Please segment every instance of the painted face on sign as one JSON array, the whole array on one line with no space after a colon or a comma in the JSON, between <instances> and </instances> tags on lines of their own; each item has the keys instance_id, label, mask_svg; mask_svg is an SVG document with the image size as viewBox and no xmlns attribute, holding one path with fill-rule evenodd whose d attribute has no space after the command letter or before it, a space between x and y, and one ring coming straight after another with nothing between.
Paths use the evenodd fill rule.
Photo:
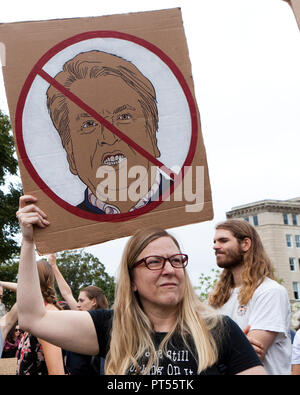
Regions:
<instances>
[{"instance_id":1,"label":"painted face on sign","mask_svg":"<svg viewBox=\"0 0 300 395\"><path fill-rule=\"evenodd\" d=\"M47 105L50 112L51 119L61 138L62 144L66 151L70 170L74 175L78 176L92 194L88 196L89 202L98 205L99 201L91 202L94 196L101 200L116 206L120 212L127 212L142 198L151 190L151 197L158 190L159 182L156 172L156 168L149 157L141 155L130 144L125 142L95 119L78 105L51 85L47 92ZM65 63L62 71L55 76L56 81L104 118L112 125L145 151L153 158L158 158L160 154L157 144L156 135L158 127L158 114L155 89L150 81L130 62L117 56L102 51L92 51L80 53ZM109 173L113 174L106 186L109 191L129 191L132 184L141 197L135 200L136 196L131 197L129 193L124 197L124 193L120 194L106 195L106 200L102 200L102 185ZM147 198L142 202L147 205Z\"/></svg>"},{"instance_id":2,"label":"painted face on sign","mask_svg":"<svg viewBox=\"0 0 300 395\"><path fill-rule=\"evenodd\" d=\"M100 180L98 171L102 166L107 170L111 169L117 176L115 187L117 191L120 184L118 178L121 169L126 165L128 172L134 166L142 166L146 171L147 176L144 181L151 186L153 182L151 178L151 163L113 133L71 101L68 101L69 117L69 126L71 138L65 147L71 172L79 177L96 196ZM141 99L138 93L127 85L122 79L111 75L90 79L78 80L73 83L70 90L83 101L108 121L151 155L156 158L160 155L156 143L156 137L147 130L146 121L141 104Z\"/></svg>"}]
</instances>

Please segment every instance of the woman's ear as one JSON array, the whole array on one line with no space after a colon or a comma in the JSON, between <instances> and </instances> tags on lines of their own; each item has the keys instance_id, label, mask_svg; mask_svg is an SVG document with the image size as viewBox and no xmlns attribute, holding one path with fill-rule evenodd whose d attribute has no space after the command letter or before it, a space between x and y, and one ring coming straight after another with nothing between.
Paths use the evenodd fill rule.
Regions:
<instances>
[{"instance_id":1,"label":"woman's ear","mask_svg":"<svg viewBox=\"0 0 300 395\"><path fill-rule=\"evenodd\" d=\"M137 288L133 280L131 283L131 288L133 292L136 292L137 290Z\"/></svg>"}]
</instances>

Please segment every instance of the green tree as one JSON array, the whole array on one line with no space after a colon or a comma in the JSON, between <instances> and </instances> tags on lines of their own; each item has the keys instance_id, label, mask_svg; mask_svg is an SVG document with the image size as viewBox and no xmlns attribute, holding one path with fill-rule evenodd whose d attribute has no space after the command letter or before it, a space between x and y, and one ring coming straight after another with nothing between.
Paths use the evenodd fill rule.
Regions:
<instances>
[{"instance_id":1,"label":"green tree","mask_svg":"<svg viewBox=\"0 0 300 395\"><path fill-rule=\"evenodd\" d=\"M11 128L9 118L0 109L0 225L1 229L0 240L0 264L11 258L15 254L19 253L19 246L17 241L15 238L19 231L19 226L16 216L16 212L18 208L18 202L19 198L22 193L22 188L20 182L15 186L12 182L8 182L8 178L18 175L18 164L14 155L15 151L13 138L11 134Z\"/></svg>"},{"instance_id":2,"label":"green tree","mask_svg":"<svg viewBox=\"0 0 300 395\"><path fill-rule=\"evenodd\" d=\"M106 273L105 268L98 258L89 253L85 252L83 248L82 250L65 251L57 254L57 264L62 274L69 285L71 287L74 298L77 299L81 288L90 285L95 285L102 289L111 306L114 300L115 282L113 277ZM17 278L19 261L19 256L15 255L0 265L0 278L2 281L17 282ZM16 301L16 293L5 289L3 301L8 311ZM56 290L61 300L62 298L57 288ZM45 259L40 257L36 259Z\"/></svg>"},{"instance_id":3,"label":"green tree","mask_svg":"<svg viewBox=\"0 0 300 395\"><path fill-rule=\"evenodd\" d=\"M83 287L90 285L98 286L104 293L108 300L110 305L113 303L114 297L115 284L114 277L110 276L105 270L105 266L101 263L99 259L91 254L83 250L85 249L79 249L81 250L66 251L56 254L57 258L57 264L64 278L71 288L74 298L77 299L80 291Z\"/></svg>"},{"instance_id":4,"label":"green tree","mask_svg":"<svg viewBox=\"0 0 300 395\"><path fill-rule=\"evenodd\" d=\"M0 110L0 224L1 228L0 241L0 279L4 281L17 282L18 265L20 248L19 243L16 237L20 231L18 222L16 216L19 198L22 194L22 188L18 176L18 165L15 155L14 141L11 131L11 127L9 117ZM113 302L115 285L114 278L108 275L105 271L105 267L97 258L83 250L76 250L74 251L68 251L57 254L57 262L63 275L70 286L73 292L74 297L77 298L81 288L88 285L95 285L101 288L105 294L110 304ZM3 301L8 311L16 300L15 293L5 290ZM18 181L16 185L11 181L15 175Z\"/></svg>"},{"instance_id":5,"label":"green tree","mask_svg":"<svg viewBox=\"0 0 300 395\"><path fill-rule=\"evenodd\" d=\"M17 278L18 264L19 244L16 238L19 232L19 225L16 216L16 212L18 208L18 202L19 198L22 193L22 188L18 177L13 177L17 179L17 184L12 182L12 176L18 176L18 164L15 155L14 141L12 135L9 117L0 110L0 225L1 229L0 238L0 279L4 281L16 282ZM10 309L16 299L15 293L5 290L3 301L7 309Z\"/></svg>"},{"instance_id":6,"label":"green tree","mask_svg":"<svg viewBox=\"0 0 300 395\"><path fill-rule=\"evenodd\" d=\"M12 282L16 283L17 282L17 278L19 261L19 255L15 255L0 264L0 279L3 281L8 282ZM16 293L12 291L5 289L4 291L3 302L5 306L7 311L10 310L13 305L16 301Z\"/></svg>"},{"instance_id":7,"label":"green tree","mask_svg":"<svg viewBox=\"0 0 300 395\"><path fill-rule=\"evenodd\" d=\"M221 271L218 269L211 269L210 273L208 274L201 273L199 279L199 286L196 286L195 289L196 290L199 297L202 301L206 301L210 292L212 291L218 280L220 276Z\"/></svg>"}]
</instances>

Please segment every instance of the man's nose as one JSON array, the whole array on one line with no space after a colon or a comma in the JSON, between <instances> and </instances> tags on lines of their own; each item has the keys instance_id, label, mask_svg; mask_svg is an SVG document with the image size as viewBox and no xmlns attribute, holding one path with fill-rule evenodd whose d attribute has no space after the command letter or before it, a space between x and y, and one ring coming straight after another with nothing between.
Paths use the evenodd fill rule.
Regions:
<instances>
[{"instance_id":1,"label":"man's nose","mask_svg":"<svg viewBox=\"0 0 300 395\"><path fill-rule=\"evenodd\" d=\"M220 247L217 242L214 242L213 247L213 248L215 251L219 249Z\"/></svg>"},{"instance_id":2,"label":"man's nose","mask_svg":"<svg viewBox=\"0 0 300 395\"><path fill-rule=\"evenodd\" d=\"M100 145L105 145L105 144L109 145L113 145L114 144L120 140L117 136L108 129L102 125L100 125L100 136L98 137L98 141Z\"/></svg>"}]
</instances>

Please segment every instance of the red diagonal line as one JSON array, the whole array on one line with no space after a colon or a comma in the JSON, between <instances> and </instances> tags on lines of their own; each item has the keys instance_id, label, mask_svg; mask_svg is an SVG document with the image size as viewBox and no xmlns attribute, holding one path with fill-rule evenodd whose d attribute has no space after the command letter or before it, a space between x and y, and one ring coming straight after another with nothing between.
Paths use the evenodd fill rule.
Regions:
<instances>
[{"instance_id":1,"label":"red diagonal line","mask_svg":"<svg viewBox=\"0 0 300 395\"><path fill-rule=\"evenodd\" d=\"M127 143L129 145L136 151L143 156L153 164L158 167L174 180L175 176L174 173L155 157L151 155L139 145L137 144L125 134L104 118L99 114L92 108L84 102L77 96L53 78L46 72L42 69L38 70L38 74L50 84L67 97L72 101L104 126L111 132Z\"/></svg>"}]
</instances>

